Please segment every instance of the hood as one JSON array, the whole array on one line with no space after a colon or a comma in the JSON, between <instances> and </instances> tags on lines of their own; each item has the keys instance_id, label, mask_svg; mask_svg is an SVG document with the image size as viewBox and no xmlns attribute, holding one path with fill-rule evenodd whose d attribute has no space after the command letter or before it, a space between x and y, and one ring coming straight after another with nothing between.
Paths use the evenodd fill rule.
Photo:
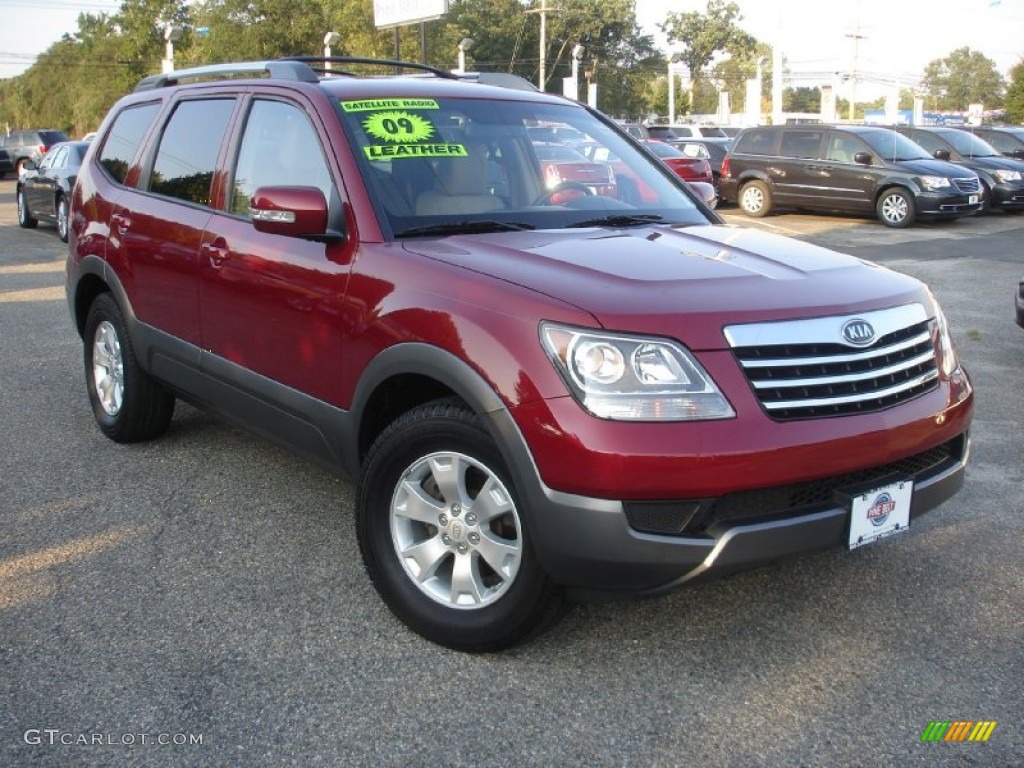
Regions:
<instances>
[{"instance_id":1,"label":"hood","mask_svg":"<svg viewBox=\"0 0 1024 768\"><path fill-rule=\"evenodd\" d=\"M972 157L965 157L961 162L964 167L982 171L1006 170L1024 172L1024 162L1000 155L994 156Z\"/></svg>"},{"instance_id":2,"label":"hood","mask_svg":"<svg viewBox=\"0 0 1024 768\"><path fill-rule=\"evenodd\" d=\"M696 349L721 349L726 345L721 329L727 324L852 313L919 301L931 312L927 291L917 280L858 259L802 242L749 229L707 225L676 229L660 226L611 230L593 229L455 236L439 240L407 241L406 250L515 284L577 306L594 316L605 329L673 336Z\"/></svg>"},{"instance_id":3,"label":"hood","mask_svg":"<svg viewBox=\"0 0 1024 768\"><path fill-rule=\"evenodd\" d=\"M891 164L900 170L920 175L930 175L951 178L959 178L965 176L964 166L959 164L935 159L926 158L920 159L898 161Z\"/></svg>"}]
</instances>

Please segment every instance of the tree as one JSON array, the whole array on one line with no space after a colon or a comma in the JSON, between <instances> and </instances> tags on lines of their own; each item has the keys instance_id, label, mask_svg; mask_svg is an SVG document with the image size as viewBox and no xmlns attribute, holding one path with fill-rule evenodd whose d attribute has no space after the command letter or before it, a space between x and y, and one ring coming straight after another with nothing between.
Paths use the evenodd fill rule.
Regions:
<instances>
[{"instance_id":1,"label":"tree","mask_svg":"<svg viewBox=\"0 0 1024 768\"><path fill-rule=\"evenodd\" d=\"M763 42L754 41L752 45L735 51L730 51L729 57L718 63L712 68L712 76L729 94L733 111L743 111L746 106L746 81L756 78L760 64L761 77L761 101L771 98L772 68L772 48ZM755 108L760 113L762 105L758 104Z\"/></svg>"},{"instance_id":2,"label":"tree","mask_svg":"<svg viewBox=\"0 0 1024 768\"><path fill-rule=\"evenodd\" d=\"M783 110L787 112L810 113L821 112L821 89L817 87L799 87L797 88L786 88L783 92Z\"/></svg>"},{"instance_id":3,"label":"tree","mask_svg":"<svg viewBox=\"0 0 1024 768\"><path fill-rule=\"evenodd\" d=\"M946 58L933 60L925 67L922 83L930 99L929 105L938 109L966 111L971 103L981 103L990 108L1001 106L1005 84L993 61L978 51L972 51L968 46L953 51Z\"/></svg>"},{"instance_id":4,"label":"tree","mask_svg":"<svg viewBox=\"0 0 1024 768\"><path fill-rule=\"evenodd\" d=\"M1019 124L1024 123L1024 61L1020 61L1010 71L1010 82L1006 92L1005 108L1006 112L1006 121L1013 124Z\"/></svg>"},{"instance_id":5,"label":"tree","mask_svg":"<svg viewBox=\"0 0 1024 768\"><path fill-rule=\"evenodd\" d=\"M709 0L706 13L692 12L667 14L665 23L658 25L666 33L669 44L680 42L687 46L678 58L687 66L693 91L697 91L704 68L711 62L716 53L728 51L735 55L746 52L754 47L755 40L736 25L742 18L737 3L721 0Z\"/></svg>"}]
</instances>

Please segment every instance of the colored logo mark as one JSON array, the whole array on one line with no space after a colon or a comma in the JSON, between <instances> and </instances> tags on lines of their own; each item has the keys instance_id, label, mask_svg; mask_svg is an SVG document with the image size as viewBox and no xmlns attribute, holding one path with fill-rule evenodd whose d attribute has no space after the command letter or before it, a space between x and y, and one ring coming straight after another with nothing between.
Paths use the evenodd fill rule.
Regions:
<instances>
[{"instance_id":1,"label":"colored logo mark","mask_svg":"<svg viewBox=\"0 0 1024 768\"><path fill-rule=\"evenodd\" d=\"M997 725L997 721L931 721L922 734L920 741L925 742L952 741L960 742L965 741L972 741L983 742L988 740Z\"/></svg>"},{"instance_id":2,"label":"colored logo mark","mask_svg":"<svg viewBox=\"0 0 1024 768\"><path fill-rule=\"evenodd\" d=\"M887 519L896 506L895 502L889 493L884 492L878 495L872 505L867 511L867 516L873 526L878 527L884 524Z\"/></svg>"}]
</instances>

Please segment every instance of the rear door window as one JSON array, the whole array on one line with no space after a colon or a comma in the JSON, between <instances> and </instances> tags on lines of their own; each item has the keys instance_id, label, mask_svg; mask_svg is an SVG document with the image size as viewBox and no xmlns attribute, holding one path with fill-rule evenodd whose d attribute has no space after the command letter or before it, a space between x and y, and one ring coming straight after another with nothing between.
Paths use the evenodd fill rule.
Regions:
<instances>
[{"instance_id":1,"label":"rear door window","mask_svg":"<svg viewBox=\"0 0 1024 768\"><path fill-rule=\"evenodd\" d=\"M158 110L158 103L150 103L126 109L116 117L105 139L99 154L99 162L113 180L120 184L124 183L128 171L141 143L147 132Z\"/></svg>"},{"instance_id":2,"label":"rear door window","mask_svg":"<svg viewBox=\"0 0 1024 768\"><path fill-rule=\"evenodd\" d=\"M819 150L823 133L822 131L804 131L787 131L783 133L779 154L785 157L805 159L814 159L819 157Z\"/></svg>"},{"instance_id":3,"label":"rear door window","mask_svg":"<svg viewBox=\"0 0 1024 768\"><path fill-rule=\"evenodd\" d=\"M211 187L221 146L235 105L235 98L184 100L175 109L166 126L157 151L148 189L154 193L209 207Z\"/></svg>"}]
</instances>

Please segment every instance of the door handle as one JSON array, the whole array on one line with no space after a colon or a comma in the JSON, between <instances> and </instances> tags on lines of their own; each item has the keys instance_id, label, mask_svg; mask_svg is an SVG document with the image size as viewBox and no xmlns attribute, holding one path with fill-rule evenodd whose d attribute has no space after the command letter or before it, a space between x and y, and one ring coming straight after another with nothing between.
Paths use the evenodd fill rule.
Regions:
<instances>
[{"instance_id":1,"label":"door handle","mask_svg":"<svg viewBox=\"0 0 1024 768\"><path fill-rule=\"evenodd\" d=\"M220 267L229 256L229 250L225 241L221 238L218 238L211 242L204 242L201 247L202 252L206 255L213 267Z\"/></svg>"}]
</instances>

